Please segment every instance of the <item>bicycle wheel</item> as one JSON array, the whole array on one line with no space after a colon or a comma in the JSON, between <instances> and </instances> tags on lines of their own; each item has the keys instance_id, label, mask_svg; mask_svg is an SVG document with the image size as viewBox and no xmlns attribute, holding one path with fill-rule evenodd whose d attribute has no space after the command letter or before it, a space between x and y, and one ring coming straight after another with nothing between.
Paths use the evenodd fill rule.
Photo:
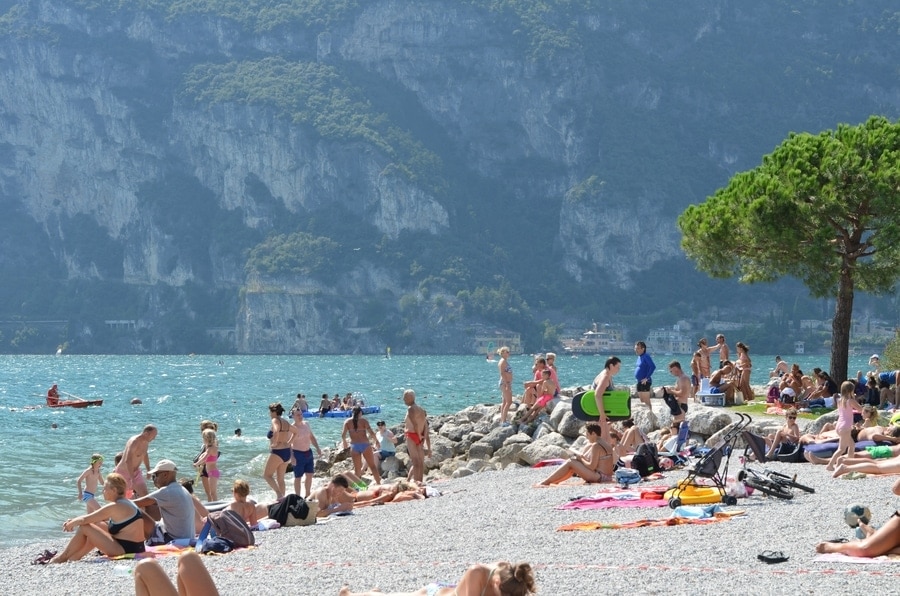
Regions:
<instances>
[{"instance_id":1,"label":"bicycle wheel","mask_svg":"<svg viewBox=\"0 0 900 596\"><path fill-rule=\"evenodd\" d=\"M769 479L749 476L743 480L745 484L766 494L781 499L788 500L793 498L793 494L788 488Z\"/></svg>"},{"instance_id":2,"label":"bicycle wheel","mask_svg":"<svg viewBox=\"0 0 900 596\"><path fill-rule=\"evenodd\" d=\"M792 477L775 471L767 471L767 477L774 482L790 488L795 488L810 493L815 493L815 489L799 483L795 481L796 476Z\"/></svg>"}]
</instances>

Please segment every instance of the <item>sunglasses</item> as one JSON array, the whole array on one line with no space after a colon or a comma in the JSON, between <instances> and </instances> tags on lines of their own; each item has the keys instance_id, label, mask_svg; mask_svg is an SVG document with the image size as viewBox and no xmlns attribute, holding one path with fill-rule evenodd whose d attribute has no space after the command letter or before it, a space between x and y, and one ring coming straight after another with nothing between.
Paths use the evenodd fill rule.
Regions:
<instances>
[{"instance_id":1,"label":"sunglasses","mask_svg":"<svg viewBox=\"0 0 900 596\"><path fill-rule=\"evenodd\" d=\"M788 419L792 420L797 418L797 416L787 416L787 420Z\"/></svg>"}]
</instances>

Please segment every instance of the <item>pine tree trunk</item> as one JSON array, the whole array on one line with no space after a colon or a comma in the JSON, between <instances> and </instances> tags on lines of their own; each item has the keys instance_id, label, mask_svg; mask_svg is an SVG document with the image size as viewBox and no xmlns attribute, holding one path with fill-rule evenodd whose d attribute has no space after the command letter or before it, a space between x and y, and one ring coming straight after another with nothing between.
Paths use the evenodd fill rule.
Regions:
<instances>
[{"instance_id":1,"label":"pine tree trunk","mask_svg":"<svg viewBox=\"0 0 900 596\"><path fill-rule=\"evenodd\" d=\"M839 284L832 327L831 362L830 369L833 379L839 384L848 378L847 374L850 333L852 318L854 295L854 284L849 267L845 265L842 269Z\"/></svg>"}]
</instances>

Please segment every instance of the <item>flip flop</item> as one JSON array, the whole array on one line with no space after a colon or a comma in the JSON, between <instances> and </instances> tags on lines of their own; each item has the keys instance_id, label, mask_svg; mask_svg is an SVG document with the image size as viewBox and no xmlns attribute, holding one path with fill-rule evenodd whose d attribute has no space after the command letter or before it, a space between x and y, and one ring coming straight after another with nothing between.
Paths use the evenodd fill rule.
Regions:
<instances>
[{"instance_id":1,"label":"flip flop","mask_svg":"<svg viewBox=\"0 0 900 596\"><path fill-rule=\"evenodd\" d=\"M37 556L31 563L33 565L41 565L48 564L51 560L58 552L47 549Z\"/></svg>"},{"instance_id":2,"label":"flip flop","mask_svg":"<svg viewBox=\"0 0 900 596\"><path fill-rule=\"evenodd\" d=\"M826 542L831 543L846 543L850 541L846 538L842 537L838 538L834 538L829 540L826 540Z\"/></svg>"},{"instance_id":3,"label":"flip flop","mask_svg":"<svg viewBox=\"0 0 900 596\"><path fill-rule=\"evenodd\" d=\"M773 564L785 562L789 560L789 557L787 557L780 551L771 551L767 550L757 555L758 560L762 561L768 564Z\"/></svg>"}]
</instances>

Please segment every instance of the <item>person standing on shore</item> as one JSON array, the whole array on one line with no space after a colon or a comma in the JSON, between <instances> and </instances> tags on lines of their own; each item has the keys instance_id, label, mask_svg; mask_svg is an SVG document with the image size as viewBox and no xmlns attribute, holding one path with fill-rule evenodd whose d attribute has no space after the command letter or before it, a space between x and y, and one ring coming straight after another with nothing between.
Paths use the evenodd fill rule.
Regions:
<instances>
[{"instance_id":1,"label":"person standing on shore","mask_svg":"<svg viewBox=\"0 0 900 596\"><path fill-rule=\"evenodd\" d=\"M292 455L291 446L295 432L294 427L281 417L284 412L282 404L277 402L269 405L269 409L271 421L271 427L267 434L270 444L270 453L267 459L263 473L263 478L275 493L277 499L283 498L286 492L284 476Z\"/></svg>"},{"instance_id":2,"label":"person standing on shore","mask_svg":"<svg viewBox=\"0 0 900 596\"><path fill-rule=\"evenodd\" d=\"M95 498L98 486L104 485L104 479L100 469L104 460L101 454L93 454L90 459L90 464L89 468L85 469L77 481L78 495L79 500L85 502L87 513L92 513L101 507ZM84 483L84 489L82 489L82 483Z\"/></svg>"},{"instance_id":3,"label":"person standing on shore","mask_svg":"<svg viewBox=\"0 0 900 596\"><path fill-rule=\"evenodd\" d=\"M647 351L645 342L639 340L635 345L634 350L637 357L634 376L637 382L636 392L641 402L649 409L651 409L651 403L650 399L652 387L652 375L655 370L655 364Z\"/></svg>"},{"instance_id":4,"label":"person standing on shore","mask_svg":"<svg viewBox=\"0 0 900 596\"><path fill-rule=\"evenodd\" d=\"M375 458L370 439L374 441L377 449L379 445L378 440L369 422L363 417L362 407L354 406L352 410L352 417L344 423L341 437L345 450L348 446L348 436L350 441L351 455L356 476L362 476L362 461L364 458L377 484L381 484L381 478L378 463Z\"/></svg>"},{"instance_id":5,"label":"person standing on shore","mask_svg":"<svg viewBox=\"0 0 900 596\"><path fill-rule=\"evenodd\" d=\"M738 375L737 384L737 390L741 392L744 402L753 401L755 397L750 383L752 364L749 355L749 347L744 343L739 341L736 345L738 355L738 359L735 363L735 369Z\"/></svg>"},{"instance_id":6,"label":"person standing on shore","mask_svg":"<svg viewBox=\"0 0 900 596\"><path fill-rule=\"evenodd\" d=\"M410 457L410 467L407 479L422 484L424 477L424 461L426 454L430 454L430 439L429 428L426 411L415 403L415 392L410 389L403 392L403 400L407 407L407 411L404 424L408 453Z\"/></svg>"},{"instance_id":7,"label":"person standing on shore","mask_svg":"<svg viewBox=\"0 0 900 596\"><path fill-rule=\"evenodd\" d=\"M501 394L500 421L503 426L510 425L507 420L509 411L513 401L512 388L513 372L508 360L510 352L508 347L504 346L498 349L498 354L500 357L498 364L499 376L499 386Z\"/></svg>"},{"instance_id":8,"label":"person standing on shore","mask_svg":"<svg viewBox=\"0 0 900 596\"><path fill-rule=\"evenodd\" d=\"M604 407L603 398L603 392L613 390L613 377L621 370L621 361L617 356L612 356L605 361L604 368L595 378L592 384L592 388L595 393L595 401L599 414L598 421L602 428L602 438L607 442L610 437L610 430Z\"/></svg>"},{"instance_id":9,"label":"person standing on shore","mask_svg":"<svg viewBox=\"0 0 900 596\"><path fill-rule=\"evenodd\" d=\"M291 446L294 464L294 491L296 495L310 497L313 477L315 470L315 460L311 447L315 447L318 456L322 458L322 451L308 423L304 418L304 411L298 408L292 411L293 424L295 432ZM301 493L301 479L305 490Z\"/></svg>"},{"instance_id":10,"label":"person standing on shore","mask_svg":"<svg viewBox=\"0 0 900 596\"><path fill-rule=\"evenodd\" d=\"M725 342L725 336L722 334L718 334L716 337L716 346L712 347L712 351L718 350L719 354L719 368L721 368L726 360L729 360L730 354L729 348Z\"/></svg>"},{"instance_id":11,"label":"person standing on shore","mask_svg":"<svg viewBox=\"0 0 900 596\"><path fill-rule=\"evenodd\" d=\"M121 460L115 467L114 472L123 476L126 482L126 498L146 496L148 492L144 474L141 473L140 466L143 462L149 476L151 468L148 451L149 443L157 437L158 431L154 425L149 424L144 427L142 432L129 438L125 446Z\"/></svg>"}]
</instances>

